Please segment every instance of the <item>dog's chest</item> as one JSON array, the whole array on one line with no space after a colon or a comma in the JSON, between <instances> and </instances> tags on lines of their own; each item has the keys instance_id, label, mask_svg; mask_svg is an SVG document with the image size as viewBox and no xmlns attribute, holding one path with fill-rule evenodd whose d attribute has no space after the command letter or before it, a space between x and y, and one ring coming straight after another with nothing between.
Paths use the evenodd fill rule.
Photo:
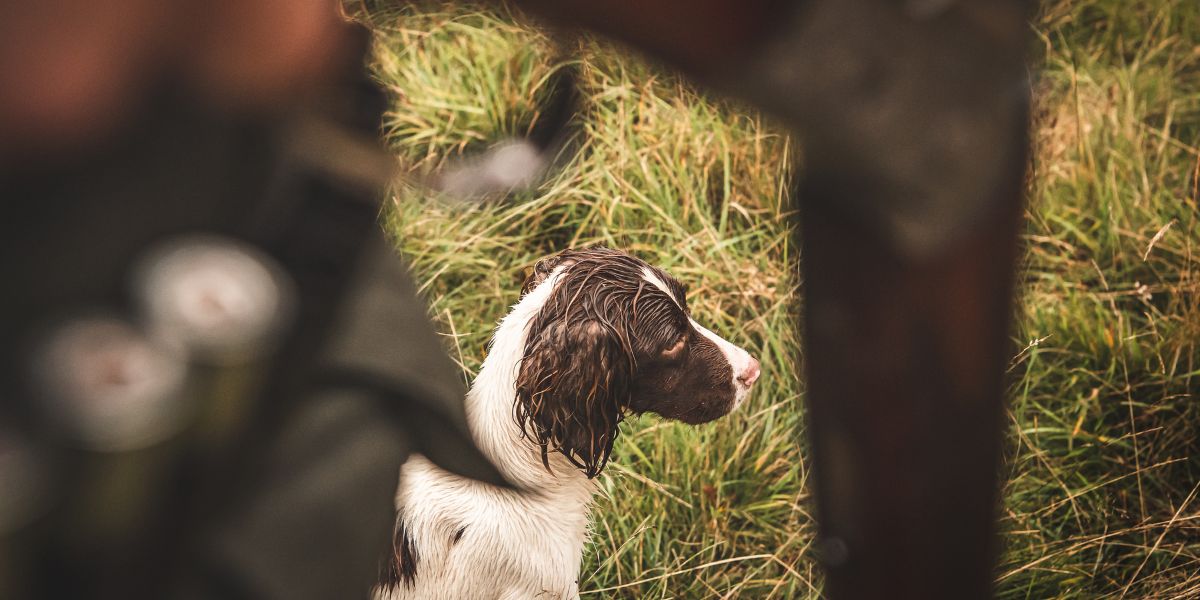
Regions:
<instances>
[{"instance_id":1,"label":"dog's chest","mask_svg":"<svg viewBox=\"0 0 1200 600\"><path fill-rule=\"evenodd\" d=\"M560 481L532 492L519 493L471 483L445 473L420 458L410 461L403 467L398 501L401 517L415 542L418 561L414 585L391 598L477 598L481 600L512 598L573 599L578 595L576 581L588 532L588 507L592 494L591 485Z\"/></svg>"}]
</instances>

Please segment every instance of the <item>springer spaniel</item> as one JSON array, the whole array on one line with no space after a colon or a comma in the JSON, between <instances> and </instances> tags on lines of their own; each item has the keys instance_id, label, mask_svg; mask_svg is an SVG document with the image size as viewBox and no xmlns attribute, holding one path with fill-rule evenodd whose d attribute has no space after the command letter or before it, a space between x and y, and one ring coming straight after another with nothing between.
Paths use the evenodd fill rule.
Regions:
<instances>
[{"instance_id":1,"label":"springer spaniel","mask_svg":"<svg viewBox=\"0 0 1200 600\"><path fill-rule=\"evenodd\" d=\"M466 399L467 418L477 444L521 491L500 489L452 475L415 456L403 466L397 498L398 516L391 556L385 561L377 597L389 600L484 600L577 599L577 575L587 534L595 477L607 463L624 414L650 412L691 424L713 421L738 407L759 375L759 363L744 351L690 319L684 287L666 273L630 255L602 247L564 251L539 262L523 286L521 299L497 327L488 355Z\"/></svg>"}]
</instances>

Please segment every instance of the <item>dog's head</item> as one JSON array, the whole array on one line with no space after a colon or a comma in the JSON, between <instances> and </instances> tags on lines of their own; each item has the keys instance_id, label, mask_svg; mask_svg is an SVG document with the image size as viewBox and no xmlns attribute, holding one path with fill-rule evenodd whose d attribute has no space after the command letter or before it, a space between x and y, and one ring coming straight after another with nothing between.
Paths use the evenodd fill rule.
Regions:
<instances>
[{"instance_id":1,"label":"dog's head","mask_svg":"<svg viewBox=\"0 0 1200 600\"><path fill-rule=\"evenodd\" d=\"M548 452L558 450L591 478L604 468L624 414L649 412L691 424L708 422L729 413L742 402L759 374L759 363L744 350L724 340L691 319L685 297L686 288L663 271L625 253L601 247L568 251L540 261L524 283L523 296L536 289L545 299L528 325L526 342L518 374L515 416L525 435L540 445L544 462L548 462Z\"/></svg>"}]
</instances>

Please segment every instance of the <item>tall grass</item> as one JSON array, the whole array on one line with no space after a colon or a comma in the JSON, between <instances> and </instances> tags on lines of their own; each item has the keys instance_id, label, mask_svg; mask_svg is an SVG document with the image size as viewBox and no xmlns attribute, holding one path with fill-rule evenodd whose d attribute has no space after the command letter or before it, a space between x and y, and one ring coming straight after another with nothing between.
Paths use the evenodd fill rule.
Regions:
<instances>
[{"instance_id":1,"label":"tall grass","mask_svg":"<svg viewBox=\"0 0 1200 600\"><path fill-rule=\"evenodd\" d=\"M1031 26L1036 117L1022 293L1012 363L1002 525L1005 549L996 577L1002 598L1200 597L1200 408L1195 393L1200 384L1200 269L1197 191L1200 168L1200 4L1192 0L1047 2ZM482 363L491 329L516 298L523 271L539 257L572 246L599 243L624 248L666 269L691 286L689 302L697 319L753 352L762 362L765 374L747 406L728 419L696 429L643 416L626 424L602 484L581 580L585 596L629 598L816 598L822 585L811 547L815 534L802 437L804 432L798 324L801 296L789 188L796 149L785 134L749 110L702 95L679 79L595 41L583 40L567 48L581 75L584 117L572 151L544 186L504 203L465 208L442 205L419 188L398 188L385 216L467 381ZM374 71L393 99L385 124L389 143L407 167L421 171L527 130L536 122L538 101L561 54L556 44L503 9L421 9L378 2L355 13L377 31Z\"/></svg>"},{"instance_id":2,"label":"tall grass","mask_svg":"<svg viewBox=\"0 0 1200 600\"><path fill-rule=\"evenodd\" d=\"M1200 597L1200 506L1194 497L1200 478L1200 410L1195 393L1200 387L1200 304L1196 172L1200 157L1200 3L1171 1L1126 3L1098 1L1048 4L1034 28L1039 41L1036 134L1019 341L1034 344L1014 368L1004 524L1008 551L1000 571L1002 597Z\"/></svg>"}]
</instances>

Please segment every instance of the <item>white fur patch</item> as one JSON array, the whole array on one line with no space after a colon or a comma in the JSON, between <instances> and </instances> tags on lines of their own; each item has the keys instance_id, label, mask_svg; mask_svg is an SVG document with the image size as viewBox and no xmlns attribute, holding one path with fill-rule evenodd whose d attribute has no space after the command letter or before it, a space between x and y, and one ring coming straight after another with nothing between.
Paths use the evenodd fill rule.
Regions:
<instances>
[{"instance_id":1,"label":"white fur patch","mask_svg":"<svg viewBox=\"0 0 1200 600\"><path fill-rule=\"evenodd\" d=\"M666 294L676 305L682 308L669 287L652 271L648 267L643 267L643 278L647 281Z\"/></svg>"},{"instance_id":2,"label":"white fur patch","mask_svg":"<svg viewBox=\"0 0 1200 600\"><path fill-rule=\"evenodd\" d=\"M447 473L420 456L410 458L402 467L396 503L417 555L416 575L412 584L376 593L379 600L459 600L467 598L515 598L578 599L577 577L588 532L588 513L596 485L558 453L550 454L550 471L546 471L537 448L522 438L513 418L515 382L526 339L527 328L557 286L563 267L558 268L534 289L525 295L498 325L486 360L466 397L467 420L476 443L509 480L528 491L503 490ZM461 540L454 541L461 529Z\"/></svg>"},{"instance_id":3,"label":"white fur patch","mask_svg":"<svg viewBox=\"0 0 1200 600\"><path fill-rule=\"evenodd\" d=\"M743 402L749 392L749 386L743 384L738 378L740 374L745 372L750 366L753 360L748 352L726 340L704 327L689 317L690 323L703 335L719 347L732 368L732 382L736 393L734 406L735 408Z\"/></svg>"}]
</instances>

